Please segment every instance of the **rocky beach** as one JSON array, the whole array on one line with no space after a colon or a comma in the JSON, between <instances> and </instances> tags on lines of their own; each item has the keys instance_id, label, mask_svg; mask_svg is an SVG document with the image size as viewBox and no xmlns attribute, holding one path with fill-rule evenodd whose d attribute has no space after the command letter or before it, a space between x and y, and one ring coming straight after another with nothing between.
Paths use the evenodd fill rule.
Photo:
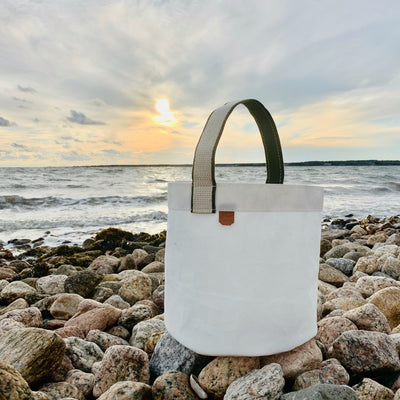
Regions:
<instances>
[{"instance_id":1,"label":"rocky beach","mask_svg":"<svg viewBox=\"0 0 400 400\"><path fill-rule=\"evenodd\" d=\"M210 357L197 354L184 347L168 334L163 321L165 232L153 235L142 233L136 234L113 228L102 230L79 246L65 244L55 247L44 246L43 239L10 238L10 243L0 243L0 399L15 400L72 400L195 399L202 398L233 400L268 399L294 400L311 399L400 399L400 217L355 219L350 215L341 219L324 219L322 225L318 301L318 333L312 340L288 352L262 357Z\"/></svg>"}]
</instances>

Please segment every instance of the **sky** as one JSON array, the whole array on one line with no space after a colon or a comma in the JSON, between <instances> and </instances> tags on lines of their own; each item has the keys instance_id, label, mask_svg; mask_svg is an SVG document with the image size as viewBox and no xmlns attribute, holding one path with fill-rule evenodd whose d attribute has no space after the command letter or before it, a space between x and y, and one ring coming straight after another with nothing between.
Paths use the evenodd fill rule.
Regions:
<instances>
[{"instance_id":1,"label":"sky","mask_svg":"<svg viewBox=\"0 0 400 400\"><path fill-rule=\"evenodd\" d=\"M278 128L285 161L372 159L400 159L400 2L396 0L152 0L1 0L0 5L0 166L61 166L66 165L191 163L195 147L209 114L227 101L254 98L262 102L272 115ZM244 107L240 106L229 119L217 151L217 162L263 162L263 151L256 125Z\"/></svg>"}]
</instances>

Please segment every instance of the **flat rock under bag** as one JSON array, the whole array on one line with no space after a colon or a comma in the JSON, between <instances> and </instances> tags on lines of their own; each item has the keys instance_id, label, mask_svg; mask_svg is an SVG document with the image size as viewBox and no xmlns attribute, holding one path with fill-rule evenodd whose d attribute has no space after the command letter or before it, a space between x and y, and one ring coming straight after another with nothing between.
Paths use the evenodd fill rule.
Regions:
<instances>
[{"instance_id":1,"label":"flat rock under bag","mask_svg":"<svg viewBox=\"0 0 400 400\"><path fill-rule=\"evenodd\" d=\"M283 185L284 170L279 137L272 117L260 102L250 99L225 104L210 115L196 148L192 173L192 182L176 182L168 184L168 220L165 265L165 323L170 334L183 345L200 354L242 356L261 356L287 351L311 339L317 333L317 291L320 239L320 225L323 197L323 188L300 185ZM215 152L227 119L235 107L240 104L246 106L258 125L262 138L266 157L267 177L266 184L226 183L215 184Z\"/></svg>"}]
</instances>

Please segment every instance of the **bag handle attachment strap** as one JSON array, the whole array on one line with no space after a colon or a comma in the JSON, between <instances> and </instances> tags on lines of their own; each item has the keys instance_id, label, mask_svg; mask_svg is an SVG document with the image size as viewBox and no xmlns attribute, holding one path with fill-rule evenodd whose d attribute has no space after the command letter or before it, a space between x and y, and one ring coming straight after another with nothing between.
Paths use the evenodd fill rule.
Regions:
<instances>
[{"instance_id":1,"label":"bag handle attachment strap","mask_svg":"<svg viewBox=\"0 0 400 400\"><path fill-rule=\"evenodd\" d=\"M284 170L281 146L277 130L274 122L270 114L262 103L254 99L248 99L228 103L212 112L207 121L200 138L195 151L192 172L192 190L191 209L192 213L207 214L216 212L215 201L216 186L215 175L215 155L217 146L228 118L236 106L242 104L246 107L257 123L262 139L265 153L267 170L267 178L266 183L275 183L279 184L283 183L284 177Z\"/></svg>"}]
</instances>

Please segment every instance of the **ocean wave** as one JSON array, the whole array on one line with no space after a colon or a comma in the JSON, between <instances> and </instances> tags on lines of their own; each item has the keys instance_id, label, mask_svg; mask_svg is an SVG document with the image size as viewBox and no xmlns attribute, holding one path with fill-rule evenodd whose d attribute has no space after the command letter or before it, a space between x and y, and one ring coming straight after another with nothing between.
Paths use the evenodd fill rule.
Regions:
<instances>
[{"instance_id":1,"label":"ocean wave","mask_svg":"<svg viewBox=\"0 0 400 400\"><path fill-rule=\"evenodd\" d=\"M86 231L88 227L98 227L117 226L126 224L145 223L161 223L167 221L167 213L160 211L155 211L142 214L136 214L124 217L93 215L89 214L83 218L75 218L62 219L58 218L54 219L35 219L15 221L0 221L0 232L15 231L22 229L39 229L48 230L57 228L66 230L71 229L81 228Z\"/></svg>"},{"instance_id":2,"label":"ocean wave","mask_svg":"<svg viewBox=\"0 0 400 400\"><path fill-rule=\"evenodd\" d=\"M110 205L114 206L121 205L144 205L164 202L167 198L167 193L165 192L153 195L145 196L112 196L92 197L77 199L67 198L52 196L37 198L26 198L22 196L14 195L6 195L0 196L0 210L5 209L34 210L44 208L82 206L89 206Z\"/></svg>"},{"instance_id":3,"label":"ocean wave","mask_svg":"<svg viewBox=\"0 0 400 400\"><path fill-rule=\"evenodd\" d=\"M400 183L392 181L389 181L387 184L390 189L396 191L400 191Z\"/></svg>"}]
</instances>

